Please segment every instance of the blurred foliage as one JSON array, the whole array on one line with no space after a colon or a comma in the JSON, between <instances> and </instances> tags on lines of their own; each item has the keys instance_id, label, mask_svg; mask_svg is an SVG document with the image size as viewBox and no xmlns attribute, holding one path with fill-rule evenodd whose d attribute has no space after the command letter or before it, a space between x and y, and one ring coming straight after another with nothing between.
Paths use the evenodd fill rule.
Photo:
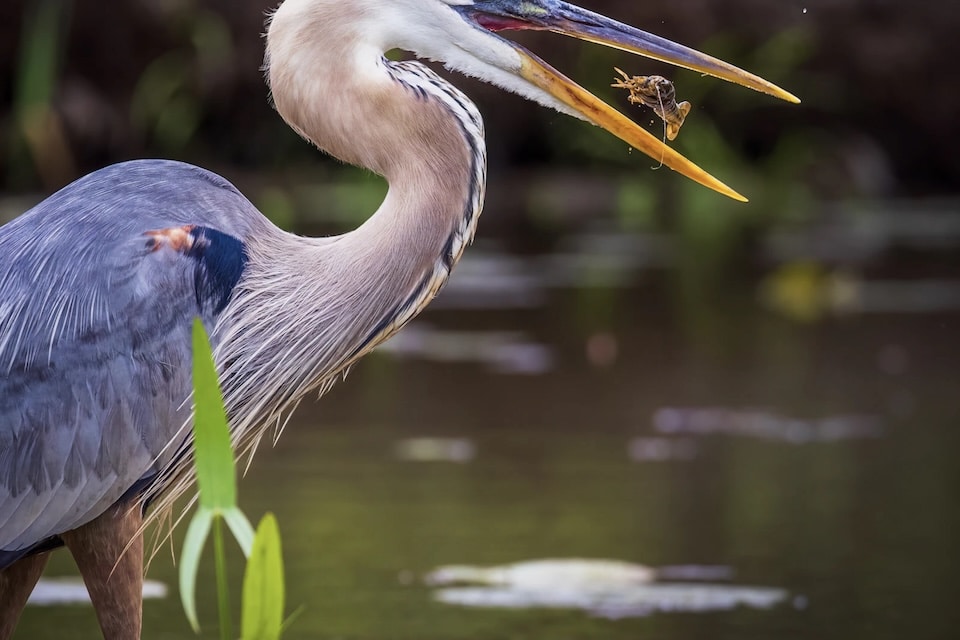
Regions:
<instances>
[{"instance_id":1,"label":"blurred foliage","mask_svg":"<svg viewBox=\"0 0 960 640\"><path fill-rule=\"evenodd\" d=\"M181 43L179 47L161 55L145 68L134 90L131 107L132 121L139 130L146 133L159 149L168 153L182 152L200 128L204 107L201 83L203 77L220 72L228 63L233 53L232 36L222 17L212 12L194 8L178 16Z\"/></svg>"},{"instance_id":2,"label":"blurred foliage","mask_svg":"<svg viewBox=\"0 0 960 640\"><path fill-rule=\"evenodd\" d=\"M682 277L704 290L726 270L735 269L740 251L765 230L807 224L823 200L879 198L896 194L953 192L960 176L955 156L945 143L954 127L952 92L924 74L952 50L957 16L929 0L909 5L815 1L801 5L732 0L721 7L690 0L655 5L582 0L588 7L694 46L772 80L802 97L804 105L787 105L748 90L611 49L543 33L508 33L660 136L663 124L650 112L627 103L625 94L610 87L615 65L631 73L660 73L675 83L678 97L695 105L676 142L677 149L751 199L750 206L737 205L657 168L657 163L633 152L611 135L468 78L452 77L478 104L487 122L492 181L487 208L497 207L514 229L550 236L585 218L571 208L613 210L617 227L624 232L669 231L680 235L685 263ZM122 158L168 156L213 168L233 180L283 228L322 233L349 230L376 209L385 191L383 180L324 157L290 130L271 109L261 71L263 0L172 0L111 5L85 0L43 0L1 7L0 54L0 86L10 86L8 104L0 104L0 174L8 191L50 191L82 174ZM890 88L906 76L925 90L923 110Z\"/></svg>"},{"instance_id":3,"label":"blurred foliage","mask_svg":"<svg viewBox=\"0 0 960 640\"><path fill-rule=\"evenodd\" d=\"M21 167L30 162L46 184L56 184L71 178L76 171L60 117L54 108L54 95L58 81L66 21L71 3L58 0L39 0L30 7L24 18L23 36L19 54L19 65L16 72L12 144L10 149L11 167Z\"/></svg>"},{"instance_id":4,"label":"blurred foliage","mask_svg":"<svg viewBox=\"0 0 960 640\"><path fill-rule=\"evenodd\" d=\"M938 128L952 130L953 94L922 74L933 68L931 56L949 57L958 17L931 0L904 5L815 1L801 5L735 0L717 7L693 0L625 6L612 0L593 0L582 4L730 60L792 90L806 99L802 107L786 107L737 88L716 88L723 84L605 48L547 34L511 34L605 98L624 100L607 86L614 64L629 71L659 71L676 82L679 94L695 103L698 112L710 112L734 147L752 161L763 160L762 148L792 129L832 147L821 160L845 165L863 145L847 148L856 141L873 140L871 149L906 178L916 175L917 165L899 163L899 155L884 149L884 143L910 140L921 150ZM172 154L197 162L270 168L278 163L311 163L315 154L270 113L261 74L263 14L273 4L257 0L175 0L108 5L88 0L44 0L6 4L0 14L11 19L0 30L19 49L0 48L0 73L12 78L15 69L29 69L31 81L46 86L47 102L63 120L68 144L78 158L74 173L83 173L116 158ZM456 78L478 102L499 139L492 142L494 163L557 163L636 169L620 143L598 131L575 133L566 120L475 82ZM891 87L902 76L917 80L931 99L923 111ZM56 186L23 174L15 155L4 172L9 189ZM821 175L814 189L871 189L870 185L842 184ZM956 161L935 167L923 181L952 175ZM111 120L110 132L83 130L102 117ZM24 100L24 85L18 81L12 105L0 105L0 111ZM54 10L62 15L59 21L42 18ZM886 43L883 52L871 45L878 40Z\"/></svg>"},{"instance_id":5,"label":"blurred foliage","mask_svg":"<svg viewBox=\"0 0 960 640\"><path fill-rule=\"evenodd\" d=\"M131 114L134 122L141 130L149 132L159 148L172 152L181 151L195 134L200 119L200 107L194 96L187 90L189 81L188 72L192 69L182 52L173 51L157 59L146 68L134 92Z\"/></svg>"}]
</instances>

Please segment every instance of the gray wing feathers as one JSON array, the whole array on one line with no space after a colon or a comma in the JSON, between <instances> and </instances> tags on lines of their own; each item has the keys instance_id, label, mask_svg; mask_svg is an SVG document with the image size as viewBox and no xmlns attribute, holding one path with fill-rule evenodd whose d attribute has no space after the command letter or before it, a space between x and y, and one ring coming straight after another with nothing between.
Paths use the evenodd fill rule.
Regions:
<instances>
[{"instance_id":1,"label":"gray wing feathers","mask_svg":"<svg viewBox=\"0 0 960 640\"><path fill-rule=\"evenodd\" d=\"M244 240L266 220L224 179L189 165L162 161L140 161L106 168L67 187L0 230L0 550L17 550L91 520L122 496L138 480L156 473L175 453L179 429L189 420L189 407L184 404L190 389L189 365L191 320L198 312L191 259L173 250L151 251L145 232L189 224L208 226Z\"/></svg>"}]
</instances>

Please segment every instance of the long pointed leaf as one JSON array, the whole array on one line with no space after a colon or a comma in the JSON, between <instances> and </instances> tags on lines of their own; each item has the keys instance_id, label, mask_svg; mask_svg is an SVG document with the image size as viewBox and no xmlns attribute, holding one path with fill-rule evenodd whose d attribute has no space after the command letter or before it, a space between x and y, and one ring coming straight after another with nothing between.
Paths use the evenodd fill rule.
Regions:
<instances>
[{"instance_id":1,"label":"long pointed leaf","mask_svg":"<svg viewBox=\"0 0 960 640\"><path fill-rule=\"evenodd\" d=\"M199 633L200 629L196 608L195 590L200 557L207 538L209 534L214 515L211 509L200 506L189 524L184 541L179 574L179 582L181 599L186 616L194 631Z\"/></svg>"},{"instance_id":2,"label":"long pointed leaf","mask_svg":"<svg viewBox=\"0 0 960 640\"><path fill-rule=\"evenodd\" d=\"M255 537L254 531L249 521L246 516L240 509L235 507L224 511L222 515L238 544L243 552L245 557L250 558Z\"/></svg>"},{"instance_id":3,"label":"long pointed leaf","mask_svg":"<svg viewBox=\"0 0 960 640\"><path fill-rule=\"evenodd\" d=\"M200 505L224 511L236 506L237 498L235 467L225 412L209 341L201 321L196 318L193 327L193 376L195 413L194 437L195 463Z\"/></svg>"},{"instance_id":4,"label":"long pointed leaf","mask_svg":"<svg viewBox=\"0 0 960 640\"><path fill-rule=\"evenodd\" d=\"M260 522L254 539L253 550L248 561L245 574L243 591L242 632L242 640L274 640L280 637L283 623L284 595L284 581L281 542L278 526L274 515L268 512Z\"/></svg>"}]
</instances>

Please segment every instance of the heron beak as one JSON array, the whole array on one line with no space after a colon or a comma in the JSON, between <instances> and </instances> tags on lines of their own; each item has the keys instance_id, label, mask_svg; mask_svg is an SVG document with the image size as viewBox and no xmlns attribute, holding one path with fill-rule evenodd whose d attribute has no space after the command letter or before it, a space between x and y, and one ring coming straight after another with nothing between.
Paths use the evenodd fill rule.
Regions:
<instances>
[{"instance_id":1,"label":"heron beak","mask_svg":"<svg viewBox=\"0 0 960 640\"><path fill-rule=\"evenodd\" d=\"M462 6L461 12L479 26L491 32L526 29L551 31L655 59L722 79L795 103L799 102L798 98L761 78L713 57L560 0L475 0L474 4ZM549 94L588 121L608 131L633 147L692 180L736 200L747 201L744 197L669 147L632 121L520 45L510 42L520 55L521 65L517 73L529 82Z\"/></svg>"}]
</instances>

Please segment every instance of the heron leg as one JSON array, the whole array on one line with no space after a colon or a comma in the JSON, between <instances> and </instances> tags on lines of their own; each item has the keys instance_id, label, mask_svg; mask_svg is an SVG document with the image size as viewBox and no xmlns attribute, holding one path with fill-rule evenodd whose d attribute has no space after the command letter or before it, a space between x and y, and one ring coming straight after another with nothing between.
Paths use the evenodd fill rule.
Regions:
<instances>
[{"instance_id":1,"label":"heron leg","mask_svg":"<svg viewBox=\"0 0 960 640\"><path fill-rule=\"evenodd\" d=\"M0 572L0 640L7 640L11 637L28 598L41 575L49 557L49 551L22 558Z\"/></svg>"},{"instance_id":2,"label":"heron leg","mask_svg":"<svg viewBox=\"0 0 960 640\"><path fill-rule=\"evenodd\" d=\"M142 619L143 559L143 540L139 530L142 520L140 508L127 503L115 505L93 521L61 536L74 558L84 580L105 638L111 640L132 640L140 638Z\"/></svg>"}]
</instances>

